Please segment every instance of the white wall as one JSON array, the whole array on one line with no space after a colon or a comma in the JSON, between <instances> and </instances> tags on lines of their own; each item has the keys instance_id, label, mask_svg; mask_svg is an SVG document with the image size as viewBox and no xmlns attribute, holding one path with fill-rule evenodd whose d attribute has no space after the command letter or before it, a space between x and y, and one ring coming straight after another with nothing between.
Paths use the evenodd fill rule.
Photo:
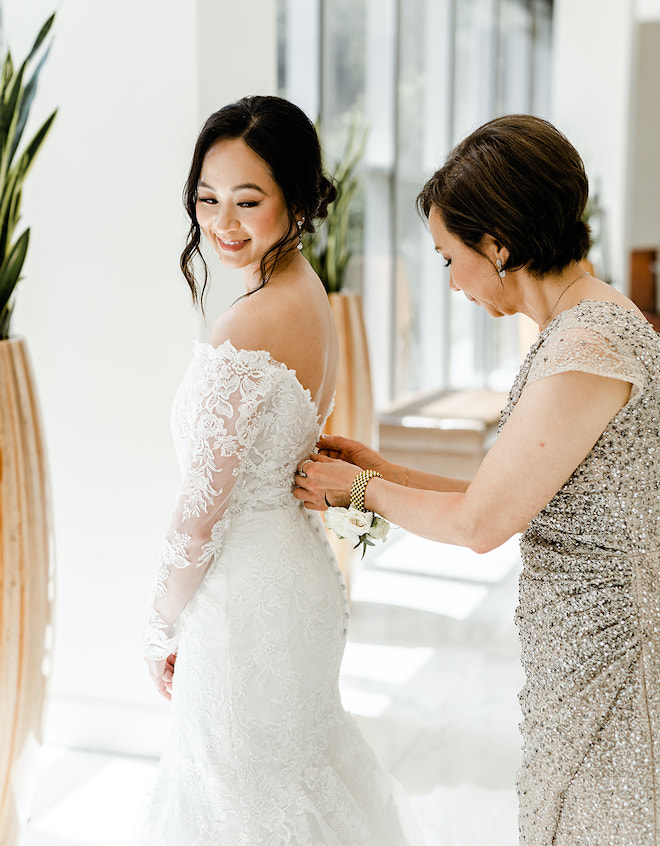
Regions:
<instances>
[{"instance_id":1,"label":"white wall","mask_svg":"<svg viewBox=\"0 0 660 846\"><path fill-rule=\"evenodd\" d=\"M173 392L187 364L200 321L189 304L188 289L178 270L178 257L187 229L180 198L194 140L203 119L212 110L242 94L275 89L274 4L269 0L239 4L216 0L114 0L109 4L88 0L63 0L59 5L52 53L45 67L33 113L32 129L57 105L61 107L54 128L25 186L23 219L32 227L31 246L14 318L14 332L28 338L40 395L51 469L57 555L56 647L47 738L52 742L149 754L159 751L168 709L153 691L140 656L141 628L156 558L173 503L178 475L170 440L169 413ZM22 57L55 4L50 0L5 0L5 23L14 57ZM233 299L234 290L226 290L209 303L209 316L224 299ZM230 283L240 293L240 279Z\"/></svg>"},{"instance_id":2,"label":"white wall","mask_svg":"<svg viewBox=\"0 0 660 846\"><path fill-rule=\"evenodd\" d=\"M638 23L636 30L635 81L632 106L632 125L633 131L631 145L631 201L628 238L631 248L654 248L660 251L660 162L658 154L660 147L660 21Z\"/></svg>"},{"instance_id":3,"label":"white wall","mask_svg":"<svg viewBox=\"0 0 660 846\"><path fill-rule=\"evenodd\" d=\"M276 3L272 0L250 0L246 2L231 0L198 0L198 32L197 63L199 86L200 117L202 121L222 105L247 95L277 93L277 75ZM215 316L228 308L235 299L245 293L241 275L225 268L205 250L213 281L205 308L206 320L202 321L200 335L207 340Z\"/></svg>"},{"instance_id":4,"label":"white wall","mask_svg":"<svg viewBox=\"0 0 660 846\"><path fill-rule=\"evenodd\" d=\"M634 7L632 0L568 0L554 0L554 88L552 120L568 137L583 157L592 188L599 184L602 204L607 213L612 279L617 286L626 289L628 272L628 251L626 218L628 207L629 134L630 130Z\"/></svg>"}]
</instances>

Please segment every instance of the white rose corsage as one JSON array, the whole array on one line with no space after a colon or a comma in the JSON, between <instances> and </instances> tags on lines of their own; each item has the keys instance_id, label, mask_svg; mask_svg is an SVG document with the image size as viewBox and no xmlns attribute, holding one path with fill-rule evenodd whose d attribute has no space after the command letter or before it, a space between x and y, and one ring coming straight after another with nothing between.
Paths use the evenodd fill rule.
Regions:
<instances>
[{"instance_id":1,"label":"white rose corsage","mask_svg":"<svg viewBox=\"0 0 660 846\"><path fill-rule=\"evenodd\" d=\"M390 528L389 522L370 511L361 511L352 506L346 507L329 507L325 513L325 522L327 527L333 530L340 539L347 539L353 543L355 548L361 545L363 558L368 546L373 546L375 541L385 541Z\"/></svg>"}]
</instances>

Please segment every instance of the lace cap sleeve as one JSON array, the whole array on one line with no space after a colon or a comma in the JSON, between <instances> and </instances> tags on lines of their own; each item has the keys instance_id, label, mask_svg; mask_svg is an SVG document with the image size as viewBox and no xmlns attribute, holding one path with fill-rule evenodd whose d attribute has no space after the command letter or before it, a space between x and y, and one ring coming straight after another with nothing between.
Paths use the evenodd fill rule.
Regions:
<instances>
[{"instance_id":1,"label":"lace cap sleeve","mask_svg":"<svg viewBox=\"0 0 660 846\"><path fill-rule=\"evenodd\" d=\"M216 349L200 344L182 389L179 429L186 435L181 484L173 517L160 555L144 642L144 657L160 660L177 650L180 614L195 592L221 544L225 513L244 457L255 440L259 424L259 406L270 385L266 363L248 351L236 350L228 345Z\"/></svg>"},{"instance_id":2,"label":"lace cap sleeve","mask_svg":"<svg viewBox=\"0 0 660 846\"><path fill-rule=\"evenodd\" d=\"M626 349L616 336L609 338L607 332L592 325L586 325L569 316L566 320L558 322L540 346L528 373L527 383L560 373L571 371L577 371L621 380L632 383L631 400L644 389L645 379L643 368L631 350Z\"/></svg>"}]
</instances>

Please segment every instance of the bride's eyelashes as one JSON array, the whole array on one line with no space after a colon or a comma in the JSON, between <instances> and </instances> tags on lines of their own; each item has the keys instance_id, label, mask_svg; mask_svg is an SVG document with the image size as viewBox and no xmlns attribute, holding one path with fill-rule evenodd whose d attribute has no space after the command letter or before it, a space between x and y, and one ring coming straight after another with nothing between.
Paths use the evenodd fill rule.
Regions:
<instances>
[{"instance_id":1,"label":"bride's eyelashes","mask_svg":"<svg viewBox=\"0 0 660 846\"><path fill-rule=\"evenodd\" d=\"M218 200L213 197L198 197L197 202L208 205L218 205ZM237 206L244 208L252 208L256 207L260 204L259 201L242 201L237 203Z\"/></svg>"}]
</instances>

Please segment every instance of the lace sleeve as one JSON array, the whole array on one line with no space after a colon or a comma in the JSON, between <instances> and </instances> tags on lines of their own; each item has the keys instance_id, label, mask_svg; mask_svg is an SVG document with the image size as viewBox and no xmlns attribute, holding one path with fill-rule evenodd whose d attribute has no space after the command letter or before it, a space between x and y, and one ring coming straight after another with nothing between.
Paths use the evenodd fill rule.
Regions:
<instances>
[{"instance_id":1,"label":"lace sleeve","mask_svg":"<svg viewBox=\"0 0 660 846\"><path fill-rule=\"evenodd\" d=\"M164 542L157 569L151 607L144 638L144 657L157 660L165 658L177 649L180 615L197 589L221 544L224 517L243 458L254 441L258 423L258 409L266 389L265 370L237 355L206 347L206 360L194 371L183 397L179 432L185 439L182 461L182 481L170 527Z\"/></svg>"},{"instance_id":2,"label":"lace sleeve","mask_svg":"<svg viewBox=\"0 0 660 846\"><path fill-rule=\"evenodd\" d=\"M578 324L560 325L542 344L532 364L526 381L529 383L545 377L568 371L578 371L625 381L632 383L631 400L644 388L645 380L642 366L632 353L619 349L616 340L611 340L593 328Z\"/></svg>"}]
</instances>

